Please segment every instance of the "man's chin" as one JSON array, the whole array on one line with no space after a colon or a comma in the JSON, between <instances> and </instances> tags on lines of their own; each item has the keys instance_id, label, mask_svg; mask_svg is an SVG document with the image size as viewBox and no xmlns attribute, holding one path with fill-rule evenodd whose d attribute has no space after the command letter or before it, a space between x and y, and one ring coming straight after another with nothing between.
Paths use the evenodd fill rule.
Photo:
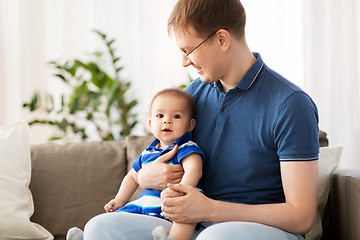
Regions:
<instances>
[{"instance_id":1,"label":"man's chin","mask_svg":"<svg viewBox=\"0 0 360 240\"><path fill-rule=\"evenodd\" d=\"M215 82L213 81L209 78L205 76L201 76L200 74L200 80L205 83L208 83Z\"/></svg>"}]
</instances>

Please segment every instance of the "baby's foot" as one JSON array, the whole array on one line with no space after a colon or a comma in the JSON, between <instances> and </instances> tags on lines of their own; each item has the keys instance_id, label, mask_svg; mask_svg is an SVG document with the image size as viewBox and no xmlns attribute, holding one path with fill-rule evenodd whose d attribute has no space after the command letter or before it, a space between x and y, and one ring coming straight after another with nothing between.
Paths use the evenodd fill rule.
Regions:
<instances>
[{"instance_id":1,"label":"baby's foot","mask_svg":"<svg viewBox=\"0 0 360 240\"><path fill-rule=\"evenodd\" d=\"M72 227L74 228L69 229L67 233L66 240L83 240L83 231L80 229L76 227Z\"/></svg>"},{"instance_id":2,"label":"baby's foot","mask_svg":"<svg viewBox=\"0 0 360 240\"><path fill-rule=\"evenodd\" d=\"M156 227L153 231L152 234L154 238L154 240L175 240L174 238L168 237L168 233L164 227L160 226Z\"/></svg>"}]
</instances>

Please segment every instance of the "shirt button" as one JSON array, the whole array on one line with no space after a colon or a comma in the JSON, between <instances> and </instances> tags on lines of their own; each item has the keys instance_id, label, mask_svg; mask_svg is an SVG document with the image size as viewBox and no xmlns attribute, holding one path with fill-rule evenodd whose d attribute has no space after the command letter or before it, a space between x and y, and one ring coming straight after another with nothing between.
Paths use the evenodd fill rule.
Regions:
<instances>
[{"instance_id":1,"label":"shirt button","mask_svg":"<svg viewBox=\"0 0 360 240\"><path fill-rule=\"evenodd\" d=\"M227 110L226 107L224 107L220 110L223 112L227 112L225 111Z\"/></svg>"}]
</instances>

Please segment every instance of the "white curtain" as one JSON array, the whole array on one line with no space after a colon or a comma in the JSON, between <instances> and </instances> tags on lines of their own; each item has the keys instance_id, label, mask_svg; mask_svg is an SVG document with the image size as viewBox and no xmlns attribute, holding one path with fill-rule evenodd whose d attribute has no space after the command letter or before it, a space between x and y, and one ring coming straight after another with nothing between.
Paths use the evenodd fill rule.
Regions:
<instances>
[{"instance_id":1,"label":"white curtain","mask_svg":"<svg viewBox=\"0 0 360 240\"><path fill-rule=\"evenodd\" d=\"M246 37L248 45L253 52L260 52L263 60L268 66L299 86L303 87L304 70L303 59L303 17L302 13L303 7L303 1L301 0L251 0L241 0L247 15L246 32Z\"/></svg>"},{"instance_id":2,"label":"white curtain","mask_svg":"<svg viewBox=\"0 0 360 240\"><path fill-rule=\"evenodd\" d=\"M305 89L312 96L318 107L320 118L320 128L328 133L328 137L331 145L343 145L344 147L340 163L340 168L360 169L360 54L360 1L356 0L306 0L304 10L305 29L304 33L305 41L305 46L304 50L305 54Z\"/></svg>"},{"instance_id":3,"label":"white curtain","mask_svg":"<svg viewBox=\"0 0 360 240\"><path fill-rule=\"evenodd\" d=\"M133 83L129 96L139 100L137 111L140 123L134 133L143 135L148 115L148 105L153 95L162 88L178 86L188 82L188 73L182 68L180 54L173 39L167 35L167 19L176 1L140 0L73 0L69 1L57 0L0 0L0 125L31 118L27 112L22 107L22 103L29 100L35 90L46 91L56 95L63 89L62 82L50 76L54 73L47 62L51 60L65 60L76 57L84 59L90 53L102 47L102 43L91 30L96 28L117 40L118 53L121 57L121 63L124 68L122 78ZM41 127L31 127L31 142L36 143L44 142L51 134L50 128Z\"/></svg>"},{"instance_id":4,"label":"white curtain","mask_svg":"<svg viewBox=\"0 0 360 240\"><path fill-rule=\"evenodd\" d=\"M131 96L140 100L136 110L139 116L140 123L134 134L143 134L148 114L148 105L154 93L162 88L176 86L187 82L187 70L182 68L180 55L173 38L168 37L166 29L167 18L177 0L67 0L0 0L0 125L31 118L21 107L23 102L28 101L35 90L47 91L57 95L62 89L61 83L51 77L52 73L47 62L51 60L62 60L76 57L85 58L87 54L101 47L101 43L90 29L98 29L117 39L117 45L124 69L122 77L132 82ZM360 142L360 98L359 94L360 86L360 39L359 0L242 0L248 17L246 32L248 43L252 50L260 52L266 64L307 91L318 105L320 116L320 128L328 133L331 145L343 145L344 149L340 167L360 169L360 162L356 160L360 154L359 146ZM52 132L48 129L31 128L31 143L43 143ZM195 78L197 74L190 70L190 74Z\"/></svg>"}]
</instances>

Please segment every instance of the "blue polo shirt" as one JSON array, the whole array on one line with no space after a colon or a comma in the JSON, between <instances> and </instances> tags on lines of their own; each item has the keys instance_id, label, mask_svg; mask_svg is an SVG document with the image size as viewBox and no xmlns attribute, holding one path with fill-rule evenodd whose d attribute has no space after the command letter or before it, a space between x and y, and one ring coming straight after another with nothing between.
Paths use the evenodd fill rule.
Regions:
<instances>
[{"instance_id":1,"label":"blue polo shirt","mask_svg":"<svg viewBox=\"0 0 360 240\"><path fill-rule=\"evenodd\" d=\"M224 94L220 81L213 83L204 83L198 78L185 89L196 99L196 119L197 123L193 132L193 138L203 151L207 160L204 164L203 179L203 190L208 197L215 199L233 202L253 204L276 203L285 202L281 179L280 166L280 161L309 161L318 159L319 146L318 139L318 115L316 106L309 96L298 87L265 65L259 53L254 53L256 61L236 87Z\"/></svg>"}]
</instances>

